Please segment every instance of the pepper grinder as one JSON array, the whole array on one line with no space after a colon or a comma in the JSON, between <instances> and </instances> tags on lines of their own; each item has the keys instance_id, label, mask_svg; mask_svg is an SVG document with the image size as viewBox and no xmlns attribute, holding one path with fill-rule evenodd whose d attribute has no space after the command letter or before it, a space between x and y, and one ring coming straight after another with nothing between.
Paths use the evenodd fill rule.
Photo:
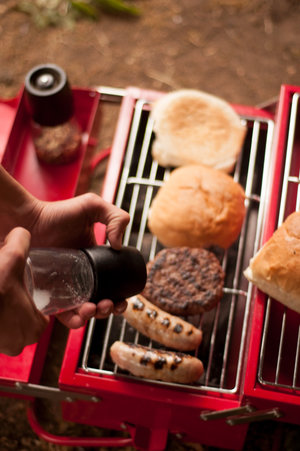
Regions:
<instances>
[{"instance_id":1,"label":"pepper grinder","mask_svg":"<svg viewBox=\"0 0 300 451\"><path fill-rule=\"evenodd\" d=\"M41 312L47 315L54 315L77 307L86 302L98 302L102 299L109 299L116 302L140 293L145 286L147 274L145 262L143 256L136 248L129 246L123 246L119 251L105 245L82 249L38 248L30 250L25 269L25 284L37 307Z\"/></svg>"},{"instance_id":2,"label":"pepper grinder","mask_svg":"<svg viewBox=\"0 0 300 451\"><path fill-rule=\"evenodd\" d=\"M30 70L25 78L25 97L29 113L31 117L32 132L35 149L39 160L49 164L64 164L72 161L79 155L81 140L81 130L74 116L74 103L73 94L69 84L67 76L63 69L54 64L47 64L37 66Z\"/></svg>"}]
</instances>

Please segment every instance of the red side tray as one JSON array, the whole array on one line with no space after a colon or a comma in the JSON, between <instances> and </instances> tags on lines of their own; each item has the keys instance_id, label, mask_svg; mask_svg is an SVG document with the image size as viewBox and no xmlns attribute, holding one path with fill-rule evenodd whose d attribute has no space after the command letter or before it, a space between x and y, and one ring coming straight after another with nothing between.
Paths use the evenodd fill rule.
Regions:
<instances>
[{"instance_id":1,"label":"red side tray","mask_svg":"<svg viewBox=\"0 0 300 451\"><path fill-rule=\"evenodd\" d=\"M90 135L99 103L100 94L92 90L84 89L74 89L75 116L81 128L83 136L79 158L70 164L55 167L39 162L36 156L30 130L30 118L25 107L23 89L19 96L14 99L6 101L0 101L0 160L5 168L29 191L41 200L54 201L73 197L77 192L78 184L84 162L87 157ZM9 357L0 353L0 386L14 386L16 382L30 383L37 383L40 377L53 325L53 319L39 343L26 347L22 353L15 357Z\"/></svg>"},{"instance_id":2,"label":"red side tray","mask_svg":"<svg viewBox=\"0 0 300 451\"><path fill-rule=\"evenodd\" d=\"M278 302L270 298L254 287L252 296L253 306L253 315L244 390L246 399L251 401L262 408L278 408L282 413L284 421L299 424L300 392L300 374L297 368L297 361L299 354L297 341L300 328L300 315L285 307ZM271 170L265 217L263 228L261 246L269 239L277 228L289 214L299 208L297 197L299 188L300 154L300 87L282 85L276 115L276 124L273 145L274 158Z\"/></svg>"}]
</instances>

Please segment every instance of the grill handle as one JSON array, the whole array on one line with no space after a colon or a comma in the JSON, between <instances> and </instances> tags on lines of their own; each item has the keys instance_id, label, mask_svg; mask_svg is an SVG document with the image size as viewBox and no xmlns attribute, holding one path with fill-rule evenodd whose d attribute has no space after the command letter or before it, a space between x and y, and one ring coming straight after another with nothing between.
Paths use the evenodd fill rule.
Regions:
<instances>
[{"instance_id":1,"label":"grill handle","mask_svg":"<svg viewBox=\"0 0 300 451\"><path fill-rule=\"evenodd\" d=\"M45 430L39 422L36 412L35 404L35 400L28 402L27 413L27 417L29 424L32 429L39 437L48 442L57 445L62 446L81 447L85 448L96 447L108 447L119 448L129 446L137 447L141 450L146 450L159 449L164 450L166 445L168 434L167 428L155 428L151 429L140 426L136 427L127 423L126 428L132 437L127 438L117 437L72 437L56 435Z\"/></svg>"},{"instance_id":2,"label":"grill handle","mask_svg":"<svg viewBox=\"0 0 300 451\"><path fill-rule=\"evenodd\" d=\"M227 423L232 426L242 424L256 422L258 421L275 420L282 417L283 415L281 411L277 408L275 407L274 409L268 410L269 409L257 411L241 416L231 416L233 417L227 419Z\"/></svg>"},{"instance_id":3,"label":"grill handle","mask_svg":"<svg viewBox=\"0 0 300 451\"><path fill-rule=\"evenodd\" d=\"M30 402L27 408L27 415L28 421L32 429L38 436L47 441L54 444L63 446L82 447L110 447L119 448L127 446L133 446L133 442L132 438L104 437L74 437L60 436L52 434L45 430L41 425L38 420L36 413L35 405L34 401Z\"/></svg>"}]
</instances>

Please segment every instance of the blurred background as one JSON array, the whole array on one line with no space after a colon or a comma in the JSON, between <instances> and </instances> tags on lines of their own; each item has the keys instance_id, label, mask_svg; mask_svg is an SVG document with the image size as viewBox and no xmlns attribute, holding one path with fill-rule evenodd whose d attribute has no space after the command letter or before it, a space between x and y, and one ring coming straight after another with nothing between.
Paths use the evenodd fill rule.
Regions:
<instances>
[{"instance_id":1,"label":"blurred background","mask_svg":"<svg viewBox=\"0 0 300 451\"><path fill-rule=\"evenodd\" d=\"M299 80L300 49L299 44L299 0L182 0L178 1L164 0L129 0L128 4L137 8L140 15L97 9L98 16L94 19L79 13L76 17L63 8L60 12L59 5L65 6L72 2L52 0L19 1L1 0L0 5L1 50L0 55L0 97L11 97L17 93L27 72L32 66L46 62L54 62L64 68L73 84L81 86L107 85L121 88L132 85L166 91L184 87L201 89L225 98L231 102L255 105L277 96L281 83L296 84Z\"/></svg>"},{"instance_id":2,"label":"blurred background","mask_svg":"<svg viewBox=\"0 0 300 451\"><path fill-rule=\"evenodd\" d=\"M131 86L162 91L168 91L184 88L195 88L217 95L232 103L259 106L275 102L282 84L299 85L300 57L300 0L130 0L126 3L107 0L90 1L44 0L24 1L0 0L0 27L1 39L0 62L0 98L7 99L15 97L21 88L26 74L34 65L51 62L61 66L67 73L71 85L82 87L107 86L122 88ZM28 426L24 404L14 399L0 398L0 450L57 450L62 448L44 442L35 436ZM245 450L277 450L275 437L281 433L281 450L300 450L300 434L298 428L286 424L278 430L272 422L251 426ZM183 445L171 442L168 450L203 450L200 445ZM58 433L67 431L67 426L47 418L48 426ZM105 133L109 136L113 135L115 123L109 120L105 124ZM76 433L81 433L79 425Z\"/></svg>"}]
</instances>

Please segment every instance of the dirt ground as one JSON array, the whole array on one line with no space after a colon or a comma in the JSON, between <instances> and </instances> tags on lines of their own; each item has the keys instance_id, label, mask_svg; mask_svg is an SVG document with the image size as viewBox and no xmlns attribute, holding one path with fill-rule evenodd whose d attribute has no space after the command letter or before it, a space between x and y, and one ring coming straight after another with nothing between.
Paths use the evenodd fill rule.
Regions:
<instances>
[{"instance_id":1,"label":"dirt ground","mask_svg":"<svg viewBox=\"0 0 300 451\"><path fill-rule=\"evenodd\" d=\"M72 85L90 87L102 85L122 88L130 86L166 91L182 88L197 88L219 96L230 102L255 106L270 102L276 99L282 84L299 85L300 59L300 5L298 0L178 0L135 0L134 4L141 8L141 16L135 19L122 16L103 14L98 21L82 20L70 27L56 27L38 28L29 16L10 8L15 2L1 0L0 5L0 25L1 39L0 62L0 98L11 98L17 95L26 74L34 65L49 62L56 63L65 69ZM24 402L3 396L0 400L0 451L58 450L62 448L39 439L28 426ZM279 434L278 429L272 422L251 426L244 451L275 451L275 438ZM279 450L295 451L300 449L300 428L290 425L286 425L279 429L283 436ZM199 445L183 446L171 441L168 450L185 450L202 449ZM79 427L65 430L79 434L83 430ZM113 124L108 124L109 132L113 132Z\"/></svg>"}]
</instances>

